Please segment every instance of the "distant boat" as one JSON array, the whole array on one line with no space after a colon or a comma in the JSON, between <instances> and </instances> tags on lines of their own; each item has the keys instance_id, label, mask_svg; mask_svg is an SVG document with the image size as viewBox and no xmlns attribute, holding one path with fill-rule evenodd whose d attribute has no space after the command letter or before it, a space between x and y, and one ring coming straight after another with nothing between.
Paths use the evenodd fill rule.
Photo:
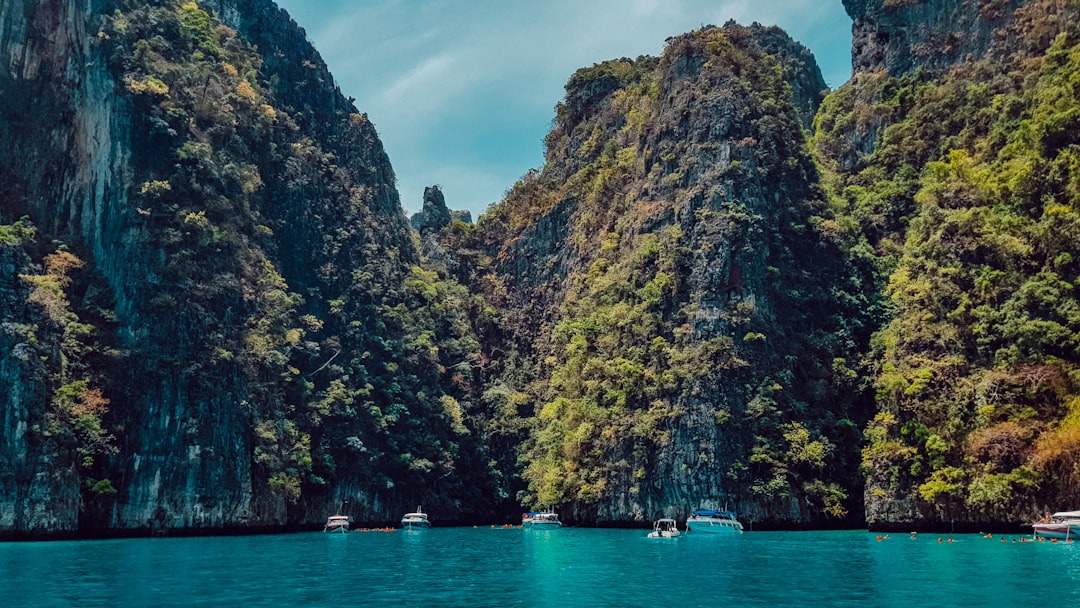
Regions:
<instances>
[{"instance_id":1,"label":"distant boat","mask_svg":"<svg viewBox=\"0 0 1080 608\"><path fill-rule=\"evenodd\" d=\"M422 512L422 508L418 505L416 512L406 513L403 517L401 521L402 528L406 530L421 529L427 529L431 525L427 515Z\"/></svg>"},{"instance_id":2,"label":"distant boat","mask_svg":"<svg viewBox=\"0 0 1080 608\"><path fill-rule=\"evenodd\" d=\"M733 511L710 510L695 510L692 516L686 520L686 531L695 534L701 533L708 534L741 534L744 526L736 519L736 515Z\"/></svg>"},{"instance_id":3,"label":"distant boat","mask_svg":"<svg viewBox=\"0 0 1080 608\"><path fill-rule=\"evenodd\" d=\"M1034 535L1038 537L1070 539L1080 537L1080 511L1056 512L1049 517L1032 524L1034 531Z\"/></svg>"},{"instance_id":4,"label":"distant boat","mask_svg":"<svg viewBox=\"0 0 1080 608\"><path fill-rule=\"evenodd\" d=\"M324 532L331 532L348 533L351 519L348 515L343 515L343 513L347 513L349 504L348 500L344 500L341 505L338 514L329 517L324 527Z\"/></svg>"},{"instance_id":5,"label":"distant boat","mask_svg":"<svg viewBox=\"0 0 1080 608\"><path fill-rule=\"evenodd\" d=\"M335 532L346 533L349 531L350 517L346 515L334 515L329 517L324 527L324 532Z\"/></svg>"},{"instance_id":6,"label":"distant boat","mask_svg":"<svg viewBox=\"0 0 1080 608\"><path fill-rule=\"evenodd\" d=\"M663 518L658 520L654 524L653 531L648 534L648 538L675 538L680 536L680 532L677 527L677 522L673 519Z\"/></svg>"},{"instance_id":7,"label":"distant boat","mask_svg":"<svg viewBox=\"0 0 1080 608\"><path fill-rule=\"evenodd\" d=\"M522 527L527 530L534 529L555 529L563 527L556 513L548 511L541 511L539 512L528 512L523 514L522 519Z\"/></svg>"}]
</instances>

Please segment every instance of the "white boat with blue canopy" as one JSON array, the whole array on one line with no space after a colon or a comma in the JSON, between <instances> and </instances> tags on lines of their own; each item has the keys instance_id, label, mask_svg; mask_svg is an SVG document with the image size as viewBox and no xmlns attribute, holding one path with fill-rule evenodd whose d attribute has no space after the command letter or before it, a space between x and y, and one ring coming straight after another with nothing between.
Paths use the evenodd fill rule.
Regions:
<instances>
[{"instance_id":1,"label":"white boat with blue canopy","mask_svg":"<svg viewBox=\"0 0 1080 608\"><path fill-rule=\"evenodd\" d=\"M536 529L537 530L562 528L562 525L556 513L548 511L543 511L539 512L528 512L523 514L522 519L522 528L526 530Z\"/></svg>"},{"instance_id":2,"label":"white boat with blue canopy","mask_svg":"<svg viewBox=\"0 0 1080 608\"><path fill-rule=\"evenodd\" d=\"M741 534L744 526L736 519L736 515L733 511L700 509L693 512L686 522L687 532L695 534Z\"/></svg>"}]
</instances>

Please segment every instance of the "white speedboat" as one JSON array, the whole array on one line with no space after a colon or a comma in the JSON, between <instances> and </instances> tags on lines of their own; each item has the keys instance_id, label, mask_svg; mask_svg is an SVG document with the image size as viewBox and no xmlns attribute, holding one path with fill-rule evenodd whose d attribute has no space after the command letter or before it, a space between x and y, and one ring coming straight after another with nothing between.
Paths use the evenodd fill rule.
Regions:
<instances>
[{"instance_id":1,"label":"white speedboat","mask_svg":"<svg viewBox=\"0 0 1080 608\"><path fill-rule=\"evenodd\" d=\"M541 511L543 512L528 512L523 514L522 519L522 528L528 530L535 529L539 530L546 529L554 529L563 527L555 512Z\"/></svg>"},{"instance_id":2,"label":"white speedboat","mask_svg":"<svg viewBox=\"0 0 1080 608\"><path fill-rule=\"evenodd\" d=\"M426 529L431 526L428 515L422 512L422 508L418 505L416 512L407 513L402 517L401 524L403 529L407 530L422 529Z\"/></svg>"},{"instance_id":3,"label":"white speedboat","mask_svg":"<svg viewBox=\"0 0 1080 608\"><path fill-rule=\"evenodd\" d=\"M331 532L346 533L349 531L350 517L346 515L334 515L329 517L324 527L324 532Z\"/></svg>"},{"instance_id":4,"label":"white speedboat","mask_svg":"<svg viewBox=\"0 0 1080 608\"><path fill-rule=\"evenodd\" d=\"M1080 511L1056 512L1032 525L1036 537L1072 539L1080 537Z\"/></svg>"},{"instance_id":5,"label":"white speedboat","mask_svg":"<svg viewBox=\"0 0 1080 608\"><path fill-rule=\"evenodd\" d=\"M733 511L710 510L695 510L686 522L686 531L695 534L701 533L708 534L741 534L744 526L736 519L736 515Z\"/></svg>"},{"instance_id":6,"label":"white speedboat","mask_svg":"<svg viewBox=\"0 0 1080 608\"><path fill-rule=\"evenodd\" d=\"M654 524L653 531L648 534L648 538L674 538L680 536L680 532L677 527L677 523L674 519L663 518L658 520Z\"/></svg>"}]
</instances>

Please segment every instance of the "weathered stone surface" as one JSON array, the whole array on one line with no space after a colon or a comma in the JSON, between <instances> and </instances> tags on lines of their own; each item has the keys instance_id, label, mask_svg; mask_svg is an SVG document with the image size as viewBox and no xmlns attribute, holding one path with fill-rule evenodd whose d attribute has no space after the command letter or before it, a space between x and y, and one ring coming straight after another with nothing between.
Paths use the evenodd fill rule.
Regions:
<instances>
[{"instance_id":1,"label":"weathered stone surface","mask_svg":"<svg viewBox=\"0 0 1080 608\"><path fill-rule=\"evenodd\" d=\"M423 234L433 232L437 232L451 223L452 219L451 213L446 204L444 195L438 186L428 186L424 191L422 209L410 218L412 227Z\"/></svg>"},{"instance_id":2,"label":"weathered stone surface","mask_svg":"<svg viewBox=\"0 0 1080 608\"><path fill-rule=\"evenodd\" d=\"M596 500L569 500L559 511L570 521L622 526L666 516L683 517L697 507L731 507L757 525L785 526L820 525L825 521L798 491L766 498L755 495L745 469L757 432L749 405L768 378L783 379L786 404L842 416L852 404L849 396L835 399L810 347L794 336L834 332L827 301L807 298L795 314L788 282L799 276L808 292L842 279L843 254L817 237L796 227L825 209L801 135L827 89L811 54L776 28L730 24L669 39L664 57L614 60L580 70L568 81L566 97L548 139L544 170L525 177L479 226L479 241L490 243L499 283L508 289L501 306L507 335L524 360L557 360L562 353L549 351L553 329L578 307L588 308L606 303L585 300L586 278L621 260L606 251L633 251L636 242L678 234L672 247L682 253L671 280L679 286L670 309L689 314L676 333L694 344L731 339L739 362L730 366L720 361L670 396L661 392L654 399L670 398L673 412L654 437L619 440L617 428L604 435L608 464L599 468L601 495ZM861 487L848 478L853 506L860 512ZM779 83L764 84L761 69L782 75ZM599 421L565 420L585 432ZM626 285L624 298L632 307L634 285ZM521 373L517 366L504 381L511 385ZM628 403L628 410L648 409L650 403ZM752 336L770 336L760 347ZM655 335L678 339L658 328Z\"/></svg>"},{"instance_id":3,"label":"weathered stone surface","mask_svg":"<svg viewBox=\"0 0 1080 608\"><path fill-rule=\"evenodd\" d=\"M853 37L852 58L854 74L884 72L896 76L922 69L928 74L940 73L956 65L986 58L1003 59L1011 55L1024 55L1045 48L1057 33L1076 16L1078 9L1067 0L843 0L844 7L853 20ZM1039 31L1034 33L1027 27L1034 18L1040 22Z\"/></svg>"},{"instance_id":4,"label":"weathered stone surface","mask_svg":"<svg viewBox=\"0 0 1080 608\"><path fill-rule=\"evenodd\" d=\"M17 531L23 536L40 538L70 534L77 530L81 503L79 477L69 463L59 462L43 449L41 430L46 415L42 405L47 402L49 390L48 369L60 357L55 333L47 329L48 319L27 302L29 286L17 277L21 274L34 274L29 258L19 246L0 244L0 310L4 311L0 326L0 536L9 531Z\"/></svg>"},{"instance_id":5,"label":"weathered stone surface","mask_svg":"<svg viewBox=\"0 0 1080 608\"><path fill-rule=\"evenodd\" d=\"M37 342L30 340L34 309L16 276L30 263L18 248L2 246L0 361L0 414L0 535L63 534L105 529L133 531L255 529L318 524L348 496L364 506L354 515L375 521L393 520L405 507L371 494L367 470L342 471L338 483L313 490L294 506L271 488L256 461L251 402L285 411L286 385L267 391L267 379L226 360L210 363L201 353L209 322L241 332L246 307L237 275L220 275L218 311L207 311L208 301L169 281L170 268L151 228L154 216L136 196L151 167L172 153L149 133L152 121L119 81L100 29L115 8L110 2L67 0L16 0L0 5L0 173L6 192L0 203L0 223L9 224L26 214L38 231L37 260L53 239L71 245L87 265L92 291L112 304L110 327L98 327L103 339L114 343L110 360L95 370L111 403L110 428L122 429L106 469L117 492L85 506L75 466L43 451L33 438L35 424L43 419L61 368L58 331L41 322ZM326 155L327 173L297 184L287 183L280 168L263 167L264 222L277 228L266 248L292 291L303 293L317 313L321 300L348 292L351 274L377 250L394 250L397 269L419 260L394 185L393 170L371 123L343 96L302 30L270 0L205 2L261 52L263 81L278 107L291 115L311 146ZM315 369L331 356L306 345ZM328 235L338 242L315 248Z\"/></svg>"}]
</instances>

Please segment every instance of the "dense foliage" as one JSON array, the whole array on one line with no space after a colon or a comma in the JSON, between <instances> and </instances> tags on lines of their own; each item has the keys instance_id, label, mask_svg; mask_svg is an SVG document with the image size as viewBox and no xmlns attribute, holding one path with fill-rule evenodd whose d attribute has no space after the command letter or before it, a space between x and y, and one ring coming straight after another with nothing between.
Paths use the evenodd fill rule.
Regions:
<instances>
[{"instance_id":1,"label":"dense foliage","mask_svg":"<svg viewBox=\"0 0 1080 608\"><path fill-rule=\"evenodd\" d=\"M411 234L397 198L392 171L369 119L341 95L313 49L288 49L293 30L252 26L247 35L222 24L208 3L185 0L116 0L93 44L108 60L126 191L94 200L105 210L21 200L0 225L0 253L17 274L5 283L0 379L12 397L21 452L0 457L32 465L0 476L0 490L15 492L46 467L57 485L74 478L83 526L103 526L139 499L173 512L175 526L200 525L198 511L240 505L214 525L312 523L345 498L360 504L359 518L385 519L420 502L445 520L513 514L519 505L559 508L572 522L623 522L724 504L765 526L856 524L865 512L920 522L1015 522L1080 501L1080 27L1043 20L1039 2L1019 12L1001 38L1015 37L1016 54L960 64L947 73L863 73L827 97L806 134L824 84L808 52L774 27L712 26L669 39L662 57L610 60L575 72L557 109L543 169L530 171L474 226L454 221L440 233Z\"/></svg>"},{"instance_id":2,"label":"dense foliage","mask_svg":"<svg viewBox=\"0 0 1080 608\"><path fill-rule=\"evenodd\" d=\"M878 255L893 315L873 341L879 413L867 428L863 462L873 499L885 501L913 497L942 520L1014 521L1076 503L1080 447L1077 420L1080 320L1076 290L1080 213L1080 31L1073 27L1057 39L1045 56L1007 64L984 62L962 67L942 78L862 76L831 96L818 119L817 148L830 170L836 204L850 231L862 235ZM872 151L852 149L853 133L880 139Z\"/></svg>"},{"instance_id":3,"label":"dense foliage","mask_svg":"<svg viewBox=\"0 0 1080 608\"><path fill-rule=\"evenodd\" d=\"M87 526L107 525L114 500L121 505L143 490L131 486L140 459L164 464L166 493L188 492L187 496L163 500L165 509L187 501L252 500L256 515L276 524L322 518L327 507L348 498L361 507L354 516L378 520L423 501L446 519L492 512L499 507L498 474L478 429L479 378L473 371L481 355L467 312L474 299L445 273L423 268L393 188L393 176L370 122L350 107L331 115L303 115L309 108L337 107L334 99L305 100L305 95L334 93L315 64L305 61L301 80L278 78L243 34L222 24L206 6L192 1L119 1L97 34L131 121L129 188L110 213L124 229L105 243L85 242L86 234L36 232L30 218L0 228L0 245L24 248L41 271L23 274L28 303L44 320L25 327L25 341L39 333L43 360L52 371L49 410L30 431L56 466L76 468L86 483Z\"/></svg>"},{"instance_id":4,"label":"dense foliage","mask_svg":"<svg viewBox=\"0 0 1080 608\"><path fill-rule=\"evenodd\" d=\"M475 238L492 250L499 285L510 297L480 284L502 310L510 333L532 345L517 351L526 363L508 380L536 409L516 412L532 419L521 453L527 505L562 506L584 520L641 517L640 513L723 500L744 506L760 519L780 521L792 502L807 510L806 518L824 522L859 510L854 447L865 404L848 364L867 337L863 310L873 308L844 247L838 241L805 146L789 80L803 65L772 58L758 44L777 32L728 24L670 39L664 57L613 60L574 73L548 139L544 171L529 173L481 219ZM534 313L514 319L521 306ZM536 260L537 251L553 252Z\"/></svg>"},{"instance_id":5,"label":"dense foliage","mask_svg":"<svg viewBox=\"0 0 1080 608\"><path fill-rule=\"evenodd\" d=\"M380 182L369 181L378 173L366 166L359 175L297 127L291 118L294 108L275 106L276 94L251 47L192 2L140 7L113 17L111 30L127 88L145 107L154 143L170 150L160 165L150 165L142 188L153 241L166 245L169 284L205 300L201 343L195 359L214 363L214 379L222 366L237 366L252 382L247 404L253 418L254 460L274 489L295 503L303 491L345 484L407 504L422 499L456 513L484 509L492 490L487 465L467 423L475 389L467 364L479 354L463 310L470 300L461 287L417 266L416 246L404 232L396 233L381 219ZM343 118L354 156L380 157L366 148L377 144L365 115L353 114ZM228 310L245 311L224 328ZM398 207L390 219L405 225Z\"/></svg>"}]
</instances>

